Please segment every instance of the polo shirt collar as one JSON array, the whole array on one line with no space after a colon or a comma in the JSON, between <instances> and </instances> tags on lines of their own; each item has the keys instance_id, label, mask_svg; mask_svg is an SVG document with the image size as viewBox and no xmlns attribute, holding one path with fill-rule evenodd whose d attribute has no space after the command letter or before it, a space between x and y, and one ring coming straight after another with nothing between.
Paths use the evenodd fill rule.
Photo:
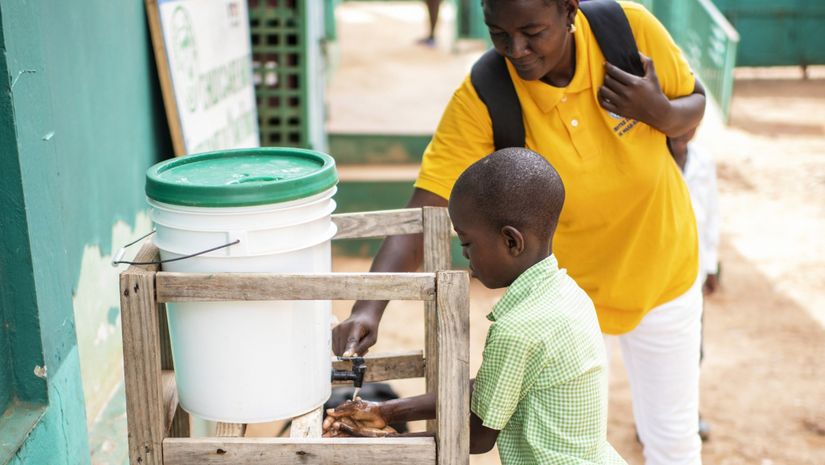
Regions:
<instances>
[{"instance_id":1,"label":"polo shirt collar","mask_svg":"<svg viewBox=\"0 0 825 465\"><path fill-rule=\"evenodd\" d=\"M577 14L575 19L576 29L574 36L576 47L576 67L573 78L567 86L562 88L552 86L540 80L530 81L521 80L508 59L507 65L512 79L520 81L538 107L545 113L553 109L565 94L577 93L591 87L591 78L589 70L588 40L585 34L585 29L589 29L588 25L583 25L582 14Z\"/></svg>"},{"instance_id":2,"label":"polo shirt collar","mask_svg":"<svg viewBox=\"0 0 825 465\"><path fill-rule=\"evenodd\" d=\"M557 260L553 254L532 266L522 273L509 287L504 295L493 307L492 311L487 315L487 319L491 321L496 321L522 301L530 295L536 283L540 283L544 285L551 284L559 272Z\"/></svg>"}]
</instances>

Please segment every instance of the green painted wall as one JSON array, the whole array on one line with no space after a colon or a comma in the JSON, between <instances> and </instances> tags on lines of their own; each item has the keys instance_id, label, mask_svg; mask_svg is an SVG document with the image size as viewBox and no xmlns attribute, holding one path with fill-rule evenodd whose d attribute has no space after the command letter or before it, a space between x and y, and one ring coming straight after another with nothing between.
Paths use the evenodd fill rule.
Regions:
<instances>
[{"instance_id":1,"label":"green painted wall","mask_svg":"<svg viewBox=\"0 0 825 465\"><path fill-rule=\"evenodd\" d=\"M14 276L15 283L5 283L3 289L14 287L15 295L3 295L3 309L15 308L13 318L28 326L8 335L25 339L33 355L11 350L14 361L39 357L48 369L48 409L11 464L82 464L90 462L86 422L86 403L100 409L115 388L120 374L119 321L113 310L111 292L116 292L116 269L103 266L121 241L148 227L143 194L144 170L171 151L154 65L142 1L85 0L72 2L26 2L0 0L0 34L5 54L0 71L0 167L4 175L16 167L19 173L16 187L3 184L0 199L7 250L2 251L3 277ZM15 379L36 386L19 392L37 392L38 382L44 399L43 380L33 376L33 366L29 363L15 363ZM93 392L84 402L83 387Z\"/></svg>"},{"instance_id":2,"label":"green painted wall","mask_svg":"<svg viewBox=\"0 0 825 465\"><path fill-rule=\"evenodd\" d=\"M818 0L712 0L742 36L736 59L737 66L772 66L825 64L825 21L825 2Z\"/></svg>"},{"instance_id":3,"label":"green painted wall","mask_svg":"<svg viewBox=\"0 0 825 465\"><path fill-rule=\"evenodd\" d=\"M79 362L77 351L74 347L64 354L63 362L56 370L49 370L49 404L45 415L31 433L22 447L11 461L9 465L79 465L89 463L89 450L86 434L83 398L78 376Z\"/></svg>"}]
</instances>

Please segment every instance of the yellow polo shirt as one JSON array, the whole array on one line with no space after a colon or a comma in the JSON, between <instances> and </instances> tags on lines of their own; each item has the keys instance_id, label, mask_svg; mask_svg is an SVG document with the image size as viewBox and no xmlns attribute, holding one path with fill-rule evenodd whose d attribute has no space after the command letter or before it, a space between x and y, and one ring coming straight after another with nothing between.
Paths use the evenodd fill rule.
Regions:
<instances>
[{"instance_id":1,"label":"yellow polo shirt","mask_svg":"<svg viewBox=\"0 0 825 465\"><path fill-rule=\"evenodd\" d=\"M560 173L566 189L566 200L554 239L553 250L559 262L595 302L602 332L618 335L632 330L652 308L674 299L688 290L698 275L697 232L688 192L677 167L668 151L664 134L643 123L606 112L598 103L597 92L604 79L604 57L583 14L576 14L576 71L567 88L557 88L539 81L522 81L508 61L508 68L522 106L527 147L546 157ZM494 151L492 126L488 111L467 77L453 96L424 155L416 186L447 199L457 177L472 163ZM643 7L635 3L620 2L627 16L640 51L652 59L663 93L671 99L693 93L695 79L681 52L662 25Z\"/></svg>"}]
</instances>

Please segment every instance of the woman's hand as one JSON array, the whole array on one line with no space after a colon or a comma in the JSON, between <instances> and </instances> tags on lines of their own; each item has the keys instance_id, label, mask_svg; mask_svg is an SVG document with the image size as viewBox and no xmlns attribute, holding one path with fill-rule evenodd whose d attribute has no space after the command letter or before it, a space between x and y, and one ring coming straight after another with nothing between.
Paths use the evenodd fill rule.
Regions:
<instances>
[{"instance_id":1,"label":"woman's hand","mask_svg":"<svg viewBox=\"0 0 825 465\"><path fill-rule=\"evenodd\" d=\"M375 344L382 311L377 311L370 308L365 308L358 310L354 309L348 318L333 328L332 333L332 344L333 352L338 355L349 356L362 356L366 354L371 346Z\"/></svg>"},{"instance_id":2,"label":"woman's hand","mask_svg":"<svg viewBox=\"0 0 825 465\"><path fill-rule=\"evenodd\" d=\"M640 53L640 58L643 65L645 74L641 77L628 73L608 63L605 64L605 80L597 95L601 106L610 112L645 123L670 137L680 136L697 127L703 117L705 106L705 90L697 78L692 94L670 100L662 91L651 59Z\"/></svg>"},{"instance_id":3,"label":"woman's hand","mask_svg":"<svg viewBox=\"0 0 825 465\"><path fill-rule=\"evenodd\" d=\"M644 68L645 75L641 77L628 73L609 63L605 63L605 77L603 86L598 91L599 102L602 107L611 112L627 118L632 118L645 123L661 131L665 125L665 121L670 110L670 102L661 89L652 60L646 56L640 53L640 58Z\"/></svg>"}]
</instances>

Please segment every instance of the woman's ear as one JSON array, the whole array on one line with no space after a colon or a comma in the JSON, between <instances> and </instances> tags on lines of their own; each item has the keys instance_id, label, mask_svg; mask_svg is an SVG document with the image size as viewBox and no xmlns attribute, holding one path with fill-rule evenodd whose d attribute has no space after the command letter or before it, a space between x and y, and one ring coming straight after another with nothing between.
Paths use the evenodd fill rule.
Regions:
<instances>
[{"instance_id":1,"label":"woman's ear","mask_svg":"<svg viewBox=\"0 0 825 465\"><path fill-rule=\"evenodd\" d=\"M516 257L522 254L525 248L525 240L523 235L519 230L512 226L505 226L500 230L501 237L505 242L508 252L511 256Z\"/></svg>"},{"instance_id":2,"label":"woman's ear","mask_svg":"<svg viewBox=\"0 0 825 465\"><path fill-rule=\"evenodd\" d=\"M574 24L576 14L578 10L579 4L579 0L562 0L562 6L566 14L568 20L568 24Z\"/></svg>"}]
</instances>

